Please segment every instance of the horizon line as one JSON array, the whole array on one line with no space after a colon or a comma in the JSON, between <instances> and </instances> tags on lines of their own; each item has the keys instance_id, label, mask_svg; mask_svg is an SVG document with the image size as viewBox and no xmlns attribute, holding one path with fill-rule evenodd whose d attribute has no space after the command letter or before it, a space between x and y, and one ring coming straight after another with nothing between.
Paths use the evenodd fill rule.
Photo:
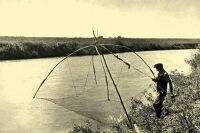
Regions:
<instances>
[{"instance_id":1,"label":"horizon line","mask_svg":"<svg viewBox=\"0 0 200 133\"><path fill-rule=\"evenodd\" d=\"M132 37L116 36L111 36L113 37L109 36L111 37L98 36L98 37L109 38L120 38L135 39L200 39L200 36L199 38L191 37ZM22 37L23 38L94 38L91 36L92 37L80 36L75 36L71 37L67 36L69 37L65 36L17 36L11 35L7 36L7 35L4 36L0 35L0 37L11 37L15 38L14 37L18 38Z\"/></svg>"}]
</instances>

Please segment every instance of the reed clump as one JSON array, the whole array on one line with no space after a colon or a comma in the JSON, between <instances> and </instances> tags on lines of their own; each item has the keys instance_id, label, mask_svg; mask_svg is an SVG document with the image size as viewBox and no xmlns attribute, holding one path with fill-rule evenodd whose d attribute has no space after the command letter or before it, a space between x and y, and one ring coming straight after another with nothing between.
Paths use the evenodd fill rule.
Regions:
<instances>
[{"instance_id":1,"label":"reed clump","mask_svg":"<svg viewBox=\"0 0 200 133\"><path fill-rule=\"evenodd\" d=\"M90 45L95 42L93 38L36 38L14 37L6 37L2 39L0 36L0 60L23 59L39 58L65 56L78 49L87 45ZM100 37L102 38L98 38L99 43L106 44L113 44L113 46L107 46L109 50L115 53L128 52L128 50L122 47L118 47L114 46L117 45L126 46L130 48L134 51L139 51L160 50L183 49L192 49L196 48L197 44L196 41L198 40L165 39L142 39L124 38L120 37L114 38L106 38ZM91 49L85 49L81 51L76 53L75 55L87 55L96 54L94 51L93 53ZM104 50L103 53L105 54L108 52Z\"/></svg>"}]
</instances>

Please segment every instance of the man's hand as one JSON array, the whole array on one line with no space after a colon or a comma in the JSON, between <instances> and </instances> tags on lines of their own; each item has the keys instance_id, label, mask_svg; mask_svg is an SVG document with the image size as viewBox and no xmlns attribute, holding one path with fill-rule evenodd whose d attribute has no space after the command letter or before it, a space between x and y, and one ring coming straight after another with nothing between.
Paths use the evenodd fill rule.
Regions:
<instances>
[{"instance_id":1,"label":"man's hand","mask_svg":"<svg viewBox=\"0 0 200 133\"><path fill-rule=\"evenodd\" d=\"M152 81L156 82L158 81L154 78L152 78Z\"/></svg>"}]
</instances>

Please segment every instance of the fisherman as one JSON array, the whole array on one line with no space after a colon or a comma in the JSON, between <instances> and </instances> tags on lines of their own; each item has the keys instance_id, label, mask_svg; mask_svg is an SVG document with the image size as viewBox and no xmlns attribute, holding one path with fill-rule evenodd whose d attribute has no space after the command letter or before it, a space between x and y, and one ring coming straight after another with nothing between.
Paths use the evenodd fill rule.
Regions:
<instances>
[{"instance_id":1,"label":"fisherman","mask_svg":"<svg viewBox=\"0 0 200 133\"><path fill-rule=\"evenodd\" d=\"M156 113L156 117L159 119L161 116L162 112L163 102L167 93L167 85L169 82L169 85L171 97L174 97L173 92L173 87L172 82L167 72L164 70L163 65L162 63L157 63L159 64L155 64L154 67L158 71L158 75L155 79L151 79L155 82L156 82L157 86L157 92L158 94L156 99L153 105Z\"/></svg>"}]
</instances>

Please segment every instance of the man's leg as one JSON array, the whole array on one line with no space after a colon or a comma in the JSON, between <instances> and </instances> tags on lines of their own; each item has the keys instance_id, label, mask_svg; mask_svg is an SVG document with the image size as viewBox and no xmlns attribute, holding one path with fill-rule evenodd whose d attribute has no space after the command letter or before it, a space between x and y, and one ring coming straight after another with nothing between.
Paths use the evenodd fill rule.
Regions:
<instances>
[{"instance_id":1,"label":"man's leg","mask_svg":"<svg viewBox=\"0 0 200 133\"><path fill-rule=\"evenodd\" d=\"M163 104L166 94L167 93L161 93L159 98L159 102L158 109L159 107L158 111L159 109L158 114L158 118L160 118L162 113Z\"/></svg>"},{"instance_id":2,"label":"man's leg","mask_svg":"<svg viewBox=\"0 0 200 133\"><path fill-rule=\"evenodd\" d=\"M154 103L153 105L156 113L156 117L159 118L160 118L162 110L162 106L161 103Z\"/></svg>"},{"instance_id":3,"label":"man's leg","mask_svg":"<svg viewBox=\"0 0 200 133\"><path fill-rule=\"evenodd\" d=\"M156 113L156 117L159 119L161 117L163 104L164 99L166 95L167 94L159 94L156 100L153 105Z\"/></svg>"},{"instance_id":4,"label":"man's leg","mask_svg":"<svg viewBox=\"0 0 200 133\"><path fill-rule=\"evenodd\" d=\"M158 107L157 112L157 118L160 118L162 113L162 105L163 107L162 103L160 103L156 106L158 106L157 109Z\"/></svg>"}]
</instances>

